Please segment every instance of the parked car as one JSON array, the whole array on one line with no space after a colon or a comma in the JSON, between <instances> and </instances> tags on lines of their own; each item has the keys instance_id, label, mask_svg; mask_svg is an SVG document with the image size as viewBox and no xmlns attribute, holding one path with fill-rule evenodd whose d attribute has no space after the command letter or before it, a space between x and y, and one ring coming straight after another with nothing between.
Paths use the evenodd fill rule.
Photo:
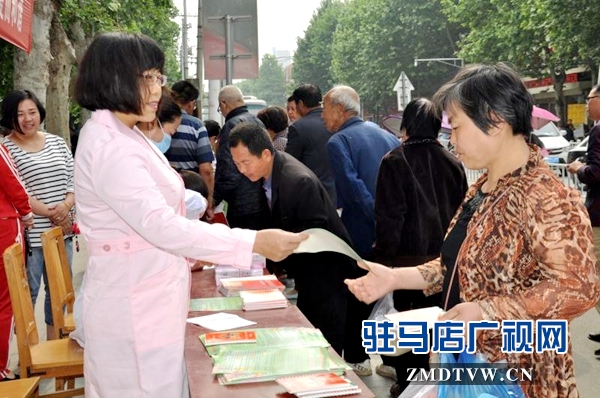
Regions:
<instances>
[{"instance_id":1,"label":"parked car","mask_svg":"<svg viewBox=\"0 0 600 398\"><path fill-rule=\"evenodd\" d=\"M550 122L539 129L532 131L538 137L539 137L548 153L546 160L550 163L567 163L567 155L570 144L562 135L559 129L553 122Z\"/></svg>"},{"instance_id":2,"label":"parked car","mask_svg":"<svg viewBox=\"0 0 600 398\"><path fill-rule=\"evenodd\" d=\"M585 137L582 141L568 151L567 158L567 163L571 163L579 158L584 158L584 159L579 159L585 163L585 157L586 157L588 148L588 143L589 137Z\"/></svg>"}]
</instances>

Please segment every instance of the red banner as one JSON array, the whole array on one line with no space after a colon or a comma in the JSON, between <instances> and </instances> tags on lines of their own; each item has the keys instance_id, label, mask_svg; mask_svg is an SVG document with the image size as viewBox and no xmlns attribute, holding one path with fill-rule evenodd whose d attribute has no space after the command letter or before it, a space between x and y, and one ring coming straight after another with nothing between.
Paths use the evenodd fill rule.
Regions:
<instances>
[{"instance_id":1,"label":"red banner","mask_svg":"<svg viewBox=\"0 0 600 398\"><path fill-rule=\"evenodd\" d=\"M33 20L33 4L34 0L0 0L0 38L1 38L18 47L25 51L29 54L31 49L32 22Z\"/></svg>"}]
</instances>

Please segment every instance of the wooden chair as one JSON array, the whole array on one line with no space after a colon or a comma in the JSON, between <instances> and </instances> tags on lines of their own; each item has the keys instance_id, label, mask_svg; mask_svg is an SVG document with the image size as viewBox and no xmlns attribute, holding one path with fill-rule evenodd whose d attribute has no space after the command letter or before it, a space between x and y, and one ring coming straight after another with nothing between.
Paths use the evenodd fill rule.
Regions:
<instances>
[{"instance_id":1,"label":"wooden chair","mask_svg":"<svg viewBox=\"0 0 600 398\"><path fill-rule=\"evenodd\" d=\"M41 240L45 264L48 280L54 325L53 325L55 337L58 339L68 337L69 333L75 330L75 325L73 315L73 306L75 299L70 268L69 267L65 245L61 228L55 227L41 234Z\"/></svg>"},{"instance_id":2,"label":"wooden chair","mask_svg":"<svg viewBox=\"0 0 600 398\"><path fill-rule=\"evenodd\" d=\"M0 383L0 397L5 398L35 398L39 397L39 387L40 377L34 377L32 378L22 379L18 380L4 381Z\"/></svg>"},{"instance_id":3,"label":"wooden chair","mask_svg":"<svg viewBox=\"0 0 600 398\"><path fill-rule=\"evenodd\" d=\"M20 243L15 243L4 251L3 256L14 315L21 374L21 378L28 378L33 377L67 379L78 377L83 377L83 349L75 342L70 339L60 339L48 341L40 341L34 314L34 310L30 294L22 247ZM60 398L66 398L84 394L83 388L77 388L48 394L43 397Z\"/></svg>"}]
</instances>

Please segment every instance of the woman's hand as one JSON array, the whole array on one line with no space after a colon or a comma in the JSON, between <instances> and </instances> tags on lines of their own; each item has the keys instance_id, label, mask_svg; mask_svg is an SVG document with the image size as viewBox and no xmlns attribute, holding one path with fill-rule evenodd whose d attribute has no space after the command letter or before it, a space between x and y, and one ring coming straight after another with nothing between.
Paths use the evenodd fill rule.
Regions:
<instances>
[{"instance_id":1,"label":"woman's hand","mask_svg":"<svg viewBox=\"0 0 600 398\"><path fill-rule=\"evenodd\" d=\"M395 289L395 276L393 269L377 263L369 262L365 262L366 266L359 261L358 264L361 268L368 269L370 272L366 275L357 279L347 279L344 281L352 293L361 301L370 304Z\"/></svg>"},{"instance_id":2,"label":"woman's hand","mask_svg":"<svg viewBox=\"0 0 600 398\"><path fill-rule=\"evenodd\" d=\"M465 324L471 321L481 321L483 318L481 307L478 302L467 302L458 304L449 310L444 314L440 316L439 320L442 321L449 320L464 321Z\"/></svg>"},{"instance_id":3,"label":"woman's hand","mask_svg":"<svg viewBox=\"0 0 600 398\"><path fill-rule=\"evenodd\" d=\"M64 201L53 206L49 206L49 214L48 218L56 225L60 225L67 219L69 219L69 215L70 209Z\"/></svg>"},{"instance_id":4,"label":"woman's hand","mask_svg":"<svg viewBox=\"0 0 600 398\"><path fill-rule=\"evenodd\" d=\"M28 230L32 229L34 226L34 219L33 214L32 212L22 217L21 220L25 228Z\"/></svg>"},{"instance_id":5,"label":"woman's hand","mask_svg":"<svg viewBox=\"0 0 600 398\"><path fill-rule=\"evenodd\" d=\"M73 232L73 225L71 220L70 217L65 217L67 218L62 219L62 221L55 223L55 225L61 227L63 235L71 235Z\"/></svg>"},{"instance_id":6,"label":"woman's hand","mask_svg":"<svg viewBox=\"0 0 600 398\"><path fill-rule=\"evenodd\" d=\"M279 229L265 229L257 232L253 250L253 252L260 254L269 259L277 262L282 260L289 256L299 245L303 241L308 238L308 234L287 232Z\"/></svg>"}]
</instances>

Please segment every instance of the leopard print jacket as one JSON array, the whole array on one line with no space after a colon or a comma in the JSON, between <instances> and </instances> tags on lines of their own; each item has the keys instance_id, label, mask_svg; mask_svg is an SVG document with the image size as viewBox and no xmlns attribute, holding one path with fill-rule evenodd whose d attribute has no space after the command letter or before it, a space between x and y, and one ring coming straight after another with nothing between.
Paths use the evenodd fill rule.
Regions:
<instances>
[{"instance_id":1,"label":"leopard print jacket","mask_svg":"<svg viewBox=\"0 0 600 398\"><path fill-rule=\"evenodd\" d=\"M501 178L494 190L487 195L473 216L467 228L467 235L460 249L456 263L461 302L479 302L484 320L495 321L525 319L565 319L569 322L595 305L599 296L599 285L596 273L596 257L594 253L592 230L589 217L578 192L565 186L547 166L538 150L532 147L528 162L521 168ZM574 365L570 340L567 353L562 355L551 351L529 354L507 354L501 352L502 336L498 329L481 332L477 341L478 351L486 355L490 362L505 360L510 364L534 369L534 382L521 384L528 398L578 397L574 374ZM424 292L428 295L440 292L446 270L439 258L417 267L428 285ZM485 173L469 190L457 214L488 178ZM450 231L456 222L456 215L449 228Z\"/></svg>"}]
</instances>

